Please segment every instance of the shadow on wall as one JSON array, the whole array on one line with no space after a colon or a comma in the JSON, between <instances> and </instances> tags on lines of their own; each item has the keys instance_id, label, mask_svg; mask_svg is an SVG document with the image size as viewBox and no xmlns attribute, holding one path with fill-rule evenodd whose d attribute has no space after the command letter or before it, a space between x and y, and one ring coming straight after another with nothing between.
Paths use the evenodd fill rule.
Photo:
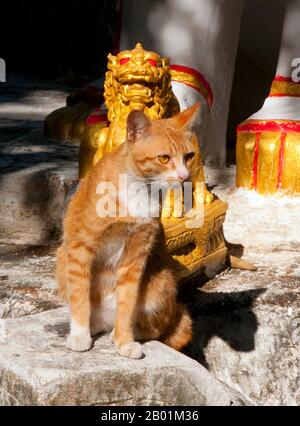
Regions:
<instances>
[{"instance_id":1,"label":"shadow on wall","mask_svg":"<svg viewBox=\"0 0 300 426\"><path fill-rule=\"evenodd\" d=\"M212 338L218 337L228 344L233 350L241 352L249 352L255 349L255 335L258 328L258 321L252 309L255 301L259 295L265 291L264 289L250 290L238 292L230 292L226 293L220 292L205 292L199 289L195 289L190 293L185 295L185 299L189 306L193 318L194 330L194 336L193 340L186 350L186 354L197 360L204 366L209 369L209 364L205 356L205 350Z\"/></svg>"},{"instance_id":2,"label":"shadow on wall","mask_svg":"<svg viewBox=\"0 0 300 426\"><path fill-rule=\"evenodd\" d=\"M1 21L0 32L1 48L0 57L6 60L7 73L17 73L33 77L50 79L55 78L65 79L64 83L68 84L74 82L76 86L84 84L78 78L82 77L89 81L100 77L106 65L106 55L111 49L114 39L116 15L116 0L75 0L71 2L67 0L56 2L49 0L29 0L25 2L21 0L12 0L1 5ZM13 33L17 31L17 38Z\"/></svg>"},{"instance_id":3,"label":"shadow on wall","mask_svg":"<svg viewBox=\"0 0 300 426\"><path fill-rule=\"evenodd\" d=\"M227 140L227 147L234 149L236 140L236 126L260 109L265 99L268 95L273 78L275 76L280 47L281 38L285 9L287 0L246 0L242 19L239 43L236 61L234 78L233 82L228 123Z\"/></svg>"}]
</instances>

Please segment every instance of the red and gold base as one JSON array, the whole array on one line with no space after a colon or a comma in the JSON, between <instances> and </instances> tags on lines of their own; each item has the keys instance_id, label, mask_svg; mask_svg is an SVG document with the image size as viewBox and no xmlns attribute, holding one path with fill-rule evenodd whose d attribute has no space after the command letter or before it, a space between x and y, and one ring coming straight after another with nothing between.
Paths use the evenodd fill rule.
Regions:
<instances>
[{"instance_id":1,"label":"red and gold base","mask_svg":"<svg viewBox=\"0 0 300 426\"><path fill-rule=\"evenodd\" d=\"M237 129L237 145L236 150L237 172L236 182L237 186L255 190L261 194L273 194L280 191L288 195L300 195L300 121L292 120L256 120L250 119L240 124Z\"/></svg>"}]
</instances>

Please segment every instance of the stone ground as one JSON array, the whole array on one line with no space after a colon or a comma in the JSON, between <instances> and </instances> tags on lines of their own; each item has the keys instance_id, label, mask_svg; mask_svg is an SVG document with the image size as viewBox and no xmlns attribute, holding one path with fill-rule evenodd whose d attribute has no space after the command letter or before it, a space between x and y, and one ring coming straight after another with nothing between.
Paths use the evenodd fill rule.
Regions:
<instances>
[{"instance_id":1,"label":"stone ground","mask_svg":"<svg viewBox=\"0 0 300 426\"><path fill-rule=\"evenodd\" d=\"M227 240L235 245L233 249L258 266L257 272L228 269L202 286L196 278L181 289L182 298L188 303L194 318L195 337L187 352L190 359L157 343L149 343L146 357L154 358L155 351L166 351L166 363L171 355L173 365L184 366L184 375L174 374L174 403L215 404L230 404L300 405L299 359L300 339L300 300L299 295L300 273L300 202L286 198L263 198L248 192L234 189L235 167L231 166L222 170L206 169L208 183L220 198L229 202L224 231ZM70 389L67 360L58 370L56 364L51 366L49 355L55 354L55 337L49 328L43 329L52 349L48 351L42 343L35 354L29 331L37 343L41 339L40 324L56 322L64 314L57 296L53 273L56 238L60 231L59 218L62 214L67 195L77 177L76 160L78 146L71 144L62 144L42 138L42 121L47 113L62 105L68 91L45 83L29 81L16 76L4 88L0 85L0 145L1 157L0 192L1 196L0 215L0 317L9 319L8 330L25 329L25 343L21 331L11 331L17 343L0 346L0 368L2 380L2 403L64 403L58 397L58 388ZM79 356L82 370L88 377L94 367L94 356L113 357L117 370L101 378L98 369L93 389L93 403L117 403L118 398L115 390L96 399L95 393L100 379L106 382L112 373L118 390L122 384L117 377L127 368L121 360L119 364L109 345L103 337L89 355ZM181 399L182 392L188 394L186 384L194 374L207 391L192 393L190 401ZM162 362L147 383L148 395L154 395L157 391L156 382L164 367ZM58 332L57 357L73 358L71 370L77 370L77 355L67 355L62 348L62 338ZM130 364L135 380L140 380L139 368L146 376L151 369L147 359L141 366ZM27 357L41 353L42 362L28 372ZM15 399L13 388L18 382L30 384L30 389L24 385L22 395ZM48 383L53 374L58 387L31 385L44 380ZM225 385L213 400L207 377L215 390ZM161 382L165 390L170 379L168 371ZM10 362L13 351L21 353L21 358ZM166 403L170 403L170 394L158 396ZM140 403L129 389L133 403ZM90 403L83 393L81 403ZM142 399L146 404L146 396L141 389ZM81 374L79 390L83 392ZM79 403L70 396L70 403ZM18 376L23 364L24 374ZM49 376L44 377L45 370L49 369ZM37 321L36 331L32 324ZM234 396L230 402L229 394Z\"/></svg>"}]
</instances>

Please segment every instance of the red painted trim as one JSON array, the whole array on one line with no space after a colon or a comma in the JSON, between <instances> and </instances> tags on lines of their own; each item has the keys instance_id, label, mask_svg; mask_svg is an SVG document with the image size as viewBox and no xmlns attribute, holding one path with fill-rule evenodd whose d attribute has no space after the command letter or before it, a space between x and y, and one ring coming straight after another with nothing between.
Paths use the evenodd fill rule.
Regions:
<instances>
[{"instance_id":1,"label":"red painted trim","mask_svg":"<svg viewBox=\"0 0 300 426\"><path fill-rule=\"evenodd\" d=\"M86 122L86 123L90 125L100 123L108 123L108 121L107 114L101 111L98 112L94 111L87 117Z\"/></svg>"},{"instance_id":2,"label":"red painted trim","mask_svg":"<svg viewBox=\"0 0 300 426\"><path fill-rule=\"evenodd\" d=\"M277 189L281 189L282 185L283 170L284 160L285 143L286 137L287 134L284 131L282 134L281 132L280 143L279 159L278 170Z\"/></svg>"},{"instance_id":3,"label":"red painted trim","mask_svg":"<svg viewBox=\"0 0 300 426\"><path fill-rule=\"evenodd\" d=\"M182 72L189 74L196 78L203 87L207 90L208 96L208 101L207 99L210 108L213 102L213 92L211 87L209 83L203 75L198 71L192 68L185 66L175 64L171 64L170 67L171 70ZM189 86L196 88L194 86L190 85ZM201 93L198 88L197 90Z\"/></svg>"},{"instance_id":4,"label":"red painted trim","mask_svg":"<svg viewBox=\"0 0 300 426\"><path fill-rule=\"evenodd\" d=\"M300 97L300 94L283 93L274 94L271 93L267 96L272 97Z\"/></svg>"},{"instance_id":5,"label":"red painted trim","mask_svg":"<svg viewBox=\"0 0 300 426\"><path fill-rule=\"evenodd\" d=\"M273 81L286 82L294 83L295 84L299 84L295 82L294 82L291 77L287 77L279 75L276 75Z\"/></svg>"},{"instance_id":6,"label":"red painted trim","mask_svg":"<svg viewBox=\"0 0 300 426\"><path fill-rule=\"evenodd\" d=\"M252 121L241 123L237 128L237 132L261 132L265 131L272 132L300 132L300 121L285 121L279 122L281 121L264 120L266 121Z\"/></svg>"},{"instance_id":7,"label":"red painted trim","mask_svg":"<svg viewBox=\"0 0 300 426\"><path fill-rule=\"evenodd\" d=\"M255 136L255 144L253 161L252 172L252 187L253 189L257 189L258 162L259 150L259 144L261 133L257 132Z\"/></svg>"},{"instance_id":8,"label":"red painted trim","mask_svg":"<svg viewBox=\"0 0 300 426\"><path fill-rule=\"evenodd\" d=\"M185 82L184 84L187 86L192 88L202 95L204 98L205 96L206 95L202 93L200 89L196 86L192 84ZM205 99L209 108L211 108L211 103L209 99Z\"/></svg>"},{"instance_id":9,"label":"red painted trim","mask_svg":"<svg viewBox=\"0 0 300 426\"><path fill-rule=\"evenodd\" d=\"M194 76L198 81L202 83L202 84L206 89L206 90L212 94L212 90L209 83L208 82L202 74L198 71L192 68L185 66L175 64L171 64L170 67L170 69L175 70L180 72L184 72Z\"/></svg>"}]
</instances>

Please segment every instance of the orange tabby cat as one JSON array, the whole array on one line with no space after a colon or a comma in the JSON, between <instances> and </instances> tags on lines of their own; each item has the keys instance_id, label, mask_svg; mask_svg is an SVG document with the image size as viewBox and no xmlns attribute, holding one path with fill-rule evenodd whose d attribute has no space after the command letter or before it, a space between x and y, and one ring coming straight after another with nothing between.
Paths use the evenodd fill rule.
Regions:
<instances>
[{"instance_id":1,"label":"orange tabby cat","mask_svg":"<svg viewBox=\"0 0 300 426\"><path fill-rule=\"evenodd\" d=\"M124 191L118 192L120 175L126 176L128 182L144 188L140 193L142 207L148 205L149 195L146 184L151 183L159 187L164 183L182 182L191 179L195 154L194 138L189 129L199 107L199 103L170 119L151 121L141 111L132 111L127 118L127 140L111 153L107 154L95 166L89 175L82 180L77 191L70 201L65 218L63 241L57 253L57 277L61 296L70 304L71 328L67 346L74 351L85 351L91 348L92 342L91 336L104 332L112 331L112 338L119 353L123 356L139 359L143 354L141 344L137 341L159 340L180 351L192 339L192 325L190 317L183 305L177 303L177 285L172 263L166 249L163 230L159 217L160 204L156 198L147 208L147 214L134 204L130 205L130 190L126 198ZM104 196L108 204L115 202L117 211L121 210L127 214L103 214ZM106 182L117 190L107 196L98 185Z\"/></svg>"}]
</instances>

